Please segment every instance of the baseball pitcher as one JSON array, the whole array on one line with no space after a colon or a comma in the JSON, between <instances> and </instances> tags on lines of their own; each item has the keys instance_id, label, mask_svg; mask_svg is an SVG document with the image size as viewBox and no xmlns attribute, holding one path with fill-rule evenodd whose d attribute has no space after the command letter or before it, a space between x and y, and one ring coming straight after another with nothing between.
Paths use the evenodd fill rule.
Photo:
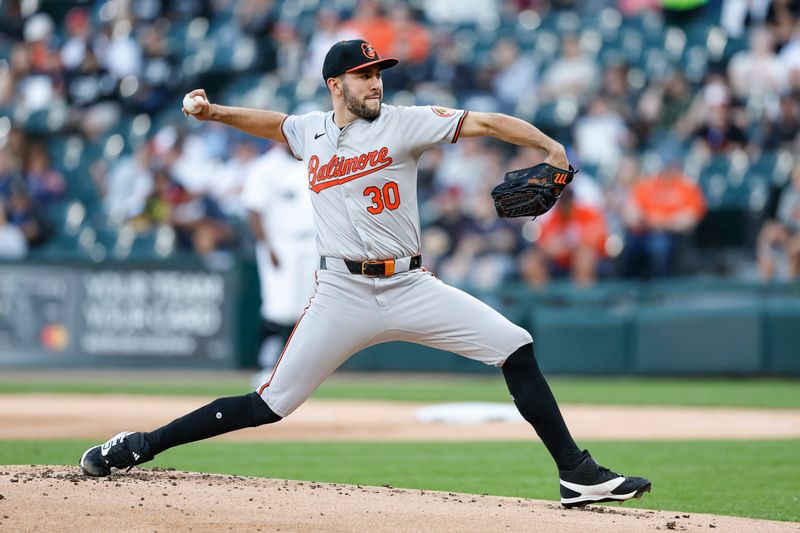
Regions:
<instances>
[{"instance_id":1,"label":"baseball pitcher","mask_svg":"<svg viewBox=\"0 0 800 533\"><path fill-rule=\"evenodd\" d=\"M491 136L505 142L543 150L546 164L559 170L546 179L530 176L526 183L554 182L556 197L572 176L564 148L527 122L501 114L473 113L441 107L404 107L384 105L381 70L397 65L397 59L383 58L365 41L353 40L336 43L326 55L322 73L333 102L333 111L291 116L265 110L234 108L211 103L202 88L189 93L194 103L183 109L199 120L215 120L256 136L286 143L295 157L305 165L308 191L313 207L319 262L316 290L286 345L270 377L251 394L221 398L152 432L123 432L85 452L79 461L86 475L105 476L114 468L129 468L149 460L167 448L247 427L277 422L297 409L323 380L354 353L371 345L391 341L409 341L448 351L501 368L515 404L524 418L532 425L553 458L559 471L561 503L567 508L605 501L622 501L641 496L652 487L647 479L624 476L602 467L573 441L555 400L536 362L531 335L479 300L440 281L422 266L415 172L421 153L437 143L455 143L462 137ZM499 211L517 214L517 201ZM545 201L539 198L533 211L538 212Z\"/></svg>"}]
</instances>

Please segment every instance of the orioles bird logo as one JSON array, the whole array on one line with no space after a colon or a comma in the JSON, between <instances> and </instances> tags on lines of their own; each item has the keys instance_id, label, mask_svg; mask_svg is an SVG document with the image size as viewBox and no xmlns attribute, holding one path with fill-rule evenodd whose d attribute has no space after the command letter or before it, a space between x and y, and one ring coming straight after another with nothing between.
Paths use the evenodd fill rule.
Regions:
<instances>
[{"instance_id":1,"label":"orioles bird logo","mask_svg":"<svg viewBox=\"0 0 800 533\"><path fill-rule=\"evenodd\" d=\"M361 46L362 51L365 56L369 59L375 59L377 56L377 54L373 47L368 43L363 43Z\"/></svg>"},{"instance_id":2,"label":"orioles bird logo","mask_svg":"<svg viewBox=\"0 0 800 533\"><path fill-rule=\"evenodd\" d=\"M444 107L438 106L431 106L431 110L437 115L441 117L449 117L455 115L456 111L452 109Z\"/></svg>"}]
</instances>

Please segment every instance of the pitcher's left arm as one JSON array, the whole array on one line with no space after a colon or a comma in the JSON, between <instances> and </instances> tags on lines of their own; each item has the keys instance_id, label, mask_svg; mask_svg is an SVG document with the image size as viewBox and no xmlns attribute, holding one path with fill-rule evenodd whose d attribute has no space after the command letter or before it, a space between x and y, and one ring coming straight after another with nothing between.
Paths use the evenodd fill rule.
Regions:
<instances>
[{"instance_id":1,"label":"pitcher's left arm","mask_svg":"<svg viewBox=\"0 0 800 533\"><path fill-rule=\"evenodd\" d=\"M487 113L470 111L465 118L460 135L462 137L490 136L515 145L537 148L546 154L545 162L562 169L568 169L569 165L564 146L548 136L531 124L518 118L498 113Z\"/></svg>"}]
</instances>

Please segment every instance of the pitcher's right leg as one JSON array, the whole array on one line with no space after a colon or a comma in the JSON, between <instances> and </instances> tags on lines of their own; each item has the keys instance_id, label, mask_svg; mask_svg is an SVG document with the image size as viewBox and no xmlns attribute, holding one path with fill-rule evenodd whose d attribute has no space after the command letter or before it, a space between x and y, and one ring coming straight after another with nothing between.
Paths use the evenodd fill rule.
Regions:
<instances>
[{"instance_id":1,"label":"pitcher's right leg","mask_svg":"<svg viewBox=\"0 0 800 533\"><path fill-rule=\"evenodd\" d=\"M329 272L320 272L318 289L303 317L298 323L269 381L250 394L218 399L151 432L120 432L103 444L91 447L81 456L80 465L84 473L91 476L108 476L112 468L127 469L153 459L156 454L175 446L211 437L239 429L277 422L297 408L321 382L354 352L369 345L384 326L377 310L372 291L372 283L369 279Z\"/></svg>"},{"instance_id":2,"label":"pitcher's right leg","mask_svg":"<svg viewBox=\"0 0 800 533\"><path fill-rule=\"evenodd\" d=\"M319 287L302 317L298 322L277 362L270 378L256 390L273 411L282 417L287 416L303 403L322 382L354 353L372 344L386 326L376 304L374 293L374 282L371 278L322 270L318 272Z\"/></svg>"},{"instance_id":3,"label":"pitcher's right leg","mask_svg":"<svg viewBox=\"0 0 800 533\"><path fill-rule=\"evenodd\" d=\"M94 446L85 451L80 460L80 465L84 473L91 476L108 476L111 472L111 468L128 469L153 459L155 455L175 446L208 438L235 430L279 421L281 417L275 414L254 391L245 395L217 399L151 432L122 432L116 435L103 444Z\"/></svg>"}]
</instances>

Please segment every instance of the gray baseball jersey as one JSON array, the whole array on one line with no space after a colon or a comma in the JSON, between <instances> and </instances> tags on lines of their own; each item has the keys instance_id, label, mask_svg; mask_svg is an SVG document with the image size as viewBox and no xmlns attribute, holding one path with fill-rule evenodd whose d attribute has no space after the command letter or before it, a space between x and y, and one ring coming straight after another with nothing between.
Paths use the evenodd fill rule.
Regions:
<instances>
[{"instance_id":1,"label":"gray baseball jersey","mask_svg":"<svg viewBox=\"0 0 800 533\"><path fill-rule=\"evenodd\" d=\"M270 378L257 389L272 410L283 418L299 406L324 379L356 351L381 342L397 341L413 342L452 352L499 367L511 353L531 341L531 335L476 298L444 284L423 268L411 269L411 257L420 254L420 231L416 189L418 159L427 148L439 143L456 142L467 112L440 107L398 107L382 104L380 116L373 121L358 119L341 129L334 122L333 112L317 112L285 118L281 128L295 157L303 161L307 169L308 187L313 206L318 248L326 263L317 273L317 289L289 339ZM343 260L395 259L395 275L376 278L350 273Z\"/></svg>"},{"instance_id":2,"label":"gray baseball jersey","mask_svg":"<svg viewBox=\"0 0 800 533\"><path fill-rule=\"evenodd\" d=\"M424 150L433 145L444 142L456 142L466 113L440 107L396 107L383 104L379 117L373 121L357 120L340 130L333 120L333 112L318 112L288 117L281 127L296 158L303 160L308 169L308 183L314 208L318 247L321 255L353 259L376 259L404 257L420 253L420 230L416 193L417 163Z\"/></svg>"}]
</instances>

